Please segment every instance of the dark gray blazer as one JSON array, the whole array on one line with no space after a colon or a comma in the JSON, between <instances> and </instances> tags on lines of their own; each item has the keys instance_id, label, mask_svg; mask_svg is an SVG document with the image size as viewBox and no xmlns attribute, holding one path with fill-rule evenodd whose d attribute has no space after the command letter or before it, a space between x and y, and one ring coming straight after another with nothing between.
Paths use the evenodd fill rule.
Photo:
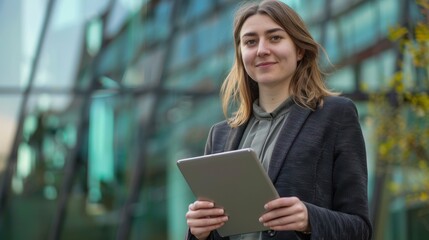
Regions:
<instances>
[{"instance_id":1,"label":"dark gray blazer","mask_svg":"<svg viewBox=\"0 0 429 240\"><path fill-rule=\"evenodd\" d=\"M263 239L300 239L351 240L370 239L372 230L368 215L367 182L367 168L365 147L356 107L351 100L341 97L326 97L323 106L314 111L293 105L289 116L281 131L273 151L268 173L278 192L281 197L296 196L305 203L308 211L312 234L306 235L291 231L268 231L263 233ZM224 121L213 126L210 131L206 145L205 154L210 154L237 149L246 126L232 128ZM230 239L220 237L217 232L213 232L208 239ZM195 239L189 232L186 239Z\"/></svg>"}]
</instances>

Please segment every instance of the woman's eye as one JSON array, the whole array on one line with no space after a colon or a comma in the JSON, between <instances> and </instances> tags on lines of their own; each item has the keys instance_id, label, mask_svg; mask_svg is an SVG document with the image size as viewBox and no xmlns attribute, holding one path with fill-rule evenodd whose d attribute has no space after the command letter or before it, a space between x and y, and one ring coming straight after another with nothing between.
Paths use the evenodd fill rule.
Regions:
<instances>
[{"instance_id":1,"label":"woman's eye","mask_svg":"<svg viewBox=\"0 0 429 240\"><path fill-rule=\"evenodd\" d=\"M272 35L271 40L276 41L280 40L282 38L279 36L273 36Z\"/></svg>"},{"instance_id":2,"label":"woman's eye","mask_svg":"<svg viewBox=\"0 0 429 240\"><path fill-rule=\"evenodd\" d=\"M245 45L253 45L257 42L254 40L246 40L245 43Z\"/></svg>"}]
</instances>

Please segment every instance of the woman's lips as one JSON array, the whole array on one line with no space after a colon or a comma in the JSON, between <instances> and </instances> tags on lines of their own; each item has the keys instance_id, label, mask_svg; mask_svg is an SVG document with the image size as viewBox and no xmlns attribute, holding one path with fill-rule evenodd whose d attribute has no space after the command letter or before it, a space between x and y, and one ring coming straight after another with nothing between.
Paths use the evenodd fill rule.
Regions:
<instances>
[{"instance_id":1,"label":"woman's lips","mask_svg":"<svg viewBox=\"0 0 429 240\"><path fill-rule=\"evenodd\" d=\"M275 64L275 62L260 62L262 63L258 63L257 62L256 67L267 67Z\"/></svg>"}]
</instances>

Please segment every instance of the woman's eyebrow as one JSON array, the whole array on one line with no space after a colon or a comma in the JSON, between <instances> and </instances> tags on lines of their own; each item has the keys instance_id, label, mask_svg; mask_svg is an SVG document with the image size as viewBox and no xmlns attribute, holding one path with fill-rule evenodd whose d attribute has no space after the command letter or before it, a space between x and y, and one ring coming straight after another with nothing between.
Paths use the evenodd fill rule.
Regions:
<instances>
[{"instance_id":1,"label":"woman's eyebrow","mask_svg":"<svg viewBox=\"0 0 429 240\"><path fill-rule=\"evenodd\" d=\"M281 31L285 32L285 30L281 28L275 28L268 30L264 33L269 34L276 32Z\"/></svg>"},{"instance_id":2,"label":"woman's eyebrow","mask_svg":"<svg viewBox=\"0 0 429 240\"><path fill-rule=\"evenodd\" d=\"M285 32L285 30L281 28L275 28L271 29L267 30L266 29L265 34L270 34L276 32L281 31ZM250 36L249 37L255 36L258 34L255 32L248 32L246 33L245 33L240 37L244 38L242 37L246 37Z\"/></svg>"}]
</instances>

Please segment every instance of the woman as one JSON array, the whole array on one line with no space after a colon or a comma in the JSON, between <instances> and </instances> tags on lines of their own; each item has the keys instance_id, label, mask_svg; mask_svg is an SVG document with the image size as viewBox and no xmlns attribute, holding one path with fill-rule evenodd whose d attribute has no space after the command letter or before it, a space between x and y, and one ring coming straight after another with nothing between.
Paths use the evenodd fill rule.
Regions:
<instances>
[{"instance_id":1,"label":"woman","mask_svg":"<svg viewBox=\"0 0 429 240\"><path fill-rule=\"evenodd\" d=\"M238 106L237 111L228 119L215 125L211 128L206 146L205 153L210 154L247 147L252 147L258 154L281 198L268 202L265 206L266 212L259 218L260 222L271 229L270 231L221 238L216 232L228 219L223 210L215 207L213 203L206 201L196 201L190 205L186 216L189 229L187 239L343 239L370 239L372 230L368 215L366 153L362 134L355 105L351 101L328 90L324 84L320 70L317 63L319 46L312 38L302 20L292 9L282 2L273 0L243 5L236 14L234 25L235 62L222 87L223 110L226 115L230 105Z\"/></svg>"}]
</instances>

